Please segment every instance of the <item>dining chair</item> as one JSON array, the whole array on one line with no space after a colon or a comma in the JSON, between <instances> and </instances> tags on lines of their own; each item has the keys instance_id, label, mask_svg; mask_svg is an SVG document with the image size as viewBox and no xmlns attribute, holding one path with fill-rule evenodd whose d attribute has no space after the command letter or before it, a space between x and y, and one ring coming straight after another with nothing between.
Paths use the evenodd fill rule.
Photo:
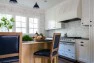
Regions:
<instances>
[{"instance_id":1,"label":"dining chair","mask_svg":"<svg viewBox=\"0 0 94 63\"><path fill-rule=\"evenodd\" d=\"M22 39L22 33L10 32L0 32L0 63L21 63L21 55L20 57L21 53L21 49Z\"/></svg>"},{"instance_id":2,"label":"dining chair","mask_svg":"<svg viewBox=\"0 0 94 63\"><path fill-rule=\"evenodd\" d=\"M53 35L53 39L51 44L50 49L44 49L34 52L34 63L35 63L35 58L37 57L42 58L49 59L50 63L53 63L54 58L57 57L58 57L58 53L59 45L61 34L62 33L54 33Z\"/></svg>"}]
</instances>

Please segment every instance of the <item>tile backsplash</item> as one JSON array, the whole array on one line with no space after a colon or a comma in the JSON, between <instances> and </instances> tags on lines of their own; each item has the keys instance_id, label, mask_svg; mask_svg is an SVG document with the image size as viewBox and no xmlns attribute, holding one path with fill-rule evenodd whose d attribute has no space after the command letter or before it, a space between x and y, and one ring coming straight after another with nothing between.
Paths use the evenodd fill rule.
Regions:
<instances>
[{"instance_id":1,"label":"tile backsplash","mask_svg":"<svg viewBox=\"0 0 94 63\"><path fill-rule=\"evenodd\" d=\"M73 21L71 22L65 23L65 28L64 28L53 30L46 31L46 36L48 37L52 37L53 35L53 33L57 32L61 33L62 38L66 32L69 38L70 37L81 37L88 38L89 36L89 27L87 26L83 26L81 25L81 21Z\"/></svg>"}]
</instances>

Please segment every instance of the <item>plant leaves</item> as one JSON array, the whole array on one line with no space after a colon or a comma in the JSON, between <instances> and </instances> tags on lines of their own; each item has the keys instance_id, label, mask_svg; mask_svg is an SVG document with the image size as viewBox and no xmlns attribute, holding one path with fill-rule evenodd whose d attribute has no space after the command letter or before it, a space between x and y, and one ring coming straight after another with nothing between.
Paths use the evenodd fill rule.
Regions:
<instances>
[{"instance_id":1,"label":"plant leaves","mask_svg":"<svg viewBox=\"0 0 94 63\"><path fill-rule=\"evenodd\" d=\"M15 22L14 18L13 17L9 20L12 22Z\"/></svg>"}]
</instances>

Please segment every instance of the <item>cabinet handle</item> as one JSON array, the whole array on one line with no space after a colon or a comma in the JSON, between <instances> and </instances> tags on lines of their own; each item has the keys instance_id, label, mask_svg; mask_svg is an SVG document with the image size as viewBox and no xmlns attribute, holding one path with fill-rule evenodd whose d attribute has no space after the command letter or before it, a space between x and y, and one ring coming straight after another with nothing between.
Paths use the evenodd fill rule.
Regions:
<instances>
[{"instance_id":1,"label":"cabinet handle","mask_svg":"<svg viewBox=\"0 0 94 63\"><path fill-rule=\"evenodd\" d=\"M85 42L80 42L83 43Z\"/></svg>"},{"instance_id":2,"label":"cabinet handle","mask_svg":"<svg viewBox=\"0 0 94 63\"><path fill-rule=\"evenodd\" d=\"M92 27L92 25L89 26Z\"/></svg>"},{"instance_id":3,"label":"cabinet handle","mask_svg":"<svg viewBox=\"0 0 94 63\"><path fill-rule=\"evenodd\" d=\"M81 46L84 46L82 43Z\"/></svg>"},{"instance_id":4,"label":"cabinet handle","mask_svg":"<svg viewBox=\"0 0 94 63\"><path fill-rule=\"evenodd\" d=\"M92 22L91 20L90 22Z\"/></svg>"}]
</instances>

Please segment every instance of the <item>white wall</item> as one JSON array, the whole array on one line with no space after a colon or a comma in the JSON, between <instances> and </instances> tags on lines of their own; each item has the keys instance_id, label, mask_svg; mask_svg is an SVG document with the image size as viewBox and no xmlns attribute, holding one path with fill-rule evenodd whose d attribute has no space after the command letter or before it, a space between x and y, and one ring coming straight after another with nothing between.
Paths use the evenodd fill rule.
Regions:
<instances>
[{"instance_id":1,"label":"white wall","mask_svg":"<svg viewBox=\"0 0 94 63\"><path fill-rule=\"evenodd\" d=\"M62 34L63 37L65 33L67 33L69 37L81 37L88 38L89 36L89 27L87 26L83 26L81 25L81 21L72 21L74 22L65 23L65 28L54 30L50 30L46 32L46 34L48 37L52 37L54 32L58 32Z\"/></svg>"},{"instance_id":2,"label":"white wall","mask_svg":"<svg viewBox=\"0 0 94 63\"><path fill-rule=\"evenodd\" d=\"M45 16L44 18L45 14L44 16L44 10L38 9L32 9L18 6L15 4L4 4L0 3L0 13L7 14L12 14L14 16L16 15L20 16L24 16L28 18L29 17L35 17L39 18L39 32L44 33L45 33L44 27L45 29L44 24ZM15 32L15 29L14 30Z\"/></svg>"}]
</instances>

